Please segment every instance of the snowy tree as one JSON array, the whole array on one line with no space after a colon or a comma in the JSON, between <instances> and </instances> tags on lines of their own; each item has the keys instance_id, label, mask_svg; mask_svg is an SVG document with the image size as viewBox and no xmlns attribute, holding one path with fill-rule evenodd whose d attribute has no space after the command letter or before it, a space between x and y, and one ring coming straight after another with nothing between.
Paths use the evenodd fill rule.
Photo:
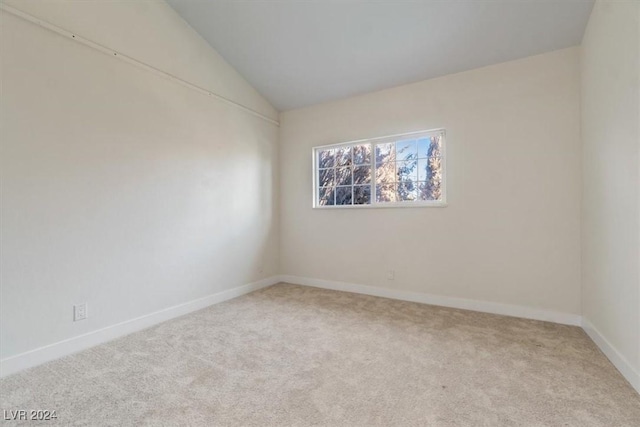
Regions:
<instances>
[{"instance_id":1,"label":"snowy tree","mask_svg":"<svg viewBox=\"0 0 640 427\"><path fill-rule=\"evenodd\" d=\"M426 164L426 182L421 184L420 193L420 198L423 200L442 200L442 136L438 135L430 138L430 144L428 150L428 158Z\"/></svg>"},{"instance_id":2,"label":"snowy tree","mask_svg":"<svg viewBox=\"0 0 640 427\"><path fill-rule=\"evenodd\" d=\"M367 143L321 150L317 153L318 169L317 173L318 199L319 205L355 205L372 203L372 184L375 185L376 203L403 201L426 200L442 200L442 135L418 138L378 144Z\"/></svg>"}]
</instances>

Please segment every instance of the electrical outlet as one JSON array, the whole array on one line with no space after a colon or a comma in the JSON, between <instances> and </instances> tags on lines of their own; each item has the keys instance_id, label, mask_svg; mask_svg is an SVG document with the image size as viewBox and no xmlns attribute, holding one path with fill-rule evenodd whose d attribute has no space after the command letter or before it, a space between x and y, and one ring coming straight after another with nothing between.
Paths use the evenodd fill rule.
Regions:
<instances>
[{"instance_id":1,"label":"electrical outlet","mask_svg":"<svg viewBox=\"0 0 640 427\"><path fill-rule=\"evenodd\" d=\"M395 271L393 270L389 270L387 273L387 280L394 280L395 278Z\"/></svg>"},{"instance_id":2,"label":"electrical outlet","mask_svg":"<svg viewBox=\"0 0 640 427\"><path fill-rule=\"evenodd\" d=\"M74 312L73 310L74 316L74 321L78 321L86 319L88 317L87 308L87 304L83 303L78 305L74 305Z\"/></svg>"}]
</instances>

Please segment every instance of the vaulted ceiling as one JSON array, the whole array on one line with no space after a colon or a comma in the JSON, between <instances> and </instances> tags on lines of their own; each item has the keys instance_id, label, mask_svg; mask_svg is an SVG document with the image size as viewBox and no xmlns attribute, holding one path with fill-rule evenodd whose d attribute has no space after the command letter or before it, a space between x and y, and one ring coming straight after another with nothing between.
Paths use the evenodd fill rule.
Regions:
<instances>
[{"instance_id":1,"label":"vaulted ceiling","mask_svg":"<svg viewBox=\"0 0 640 427\"><path fill-rule=\"evenodd\" d=\"M279 110L287 110L507 61L580 44L594 0L421 0L381 0L373 1L323 0L227 1L220 0L168 0L172 7L263 95Z\"/></svg>"}]
</instances>

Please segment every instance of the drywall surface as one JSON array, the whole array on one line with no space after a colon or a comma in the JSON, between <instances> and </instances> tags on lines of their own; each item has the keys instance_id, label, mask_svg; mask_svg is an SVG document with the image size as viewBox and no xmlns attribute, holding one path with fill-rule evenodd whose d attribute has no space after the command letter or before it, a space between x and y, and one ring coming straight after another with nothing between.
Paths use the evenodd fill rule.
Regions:
<instances>
[{"instance_id":1,"label":"drywall surface","mask_svg":"<svg viewBox=\"0 0 640 427\"><path fill-rule=\"evenodd\" d=\"M2 204L1 293L1 358L6 358L40 347L275 275L278 267L277 150L278 127L240 109L197 92L5 12L0 12L2 60L1 133ZM248 95L236 78L217 71L215 53L162 2L66 2L58 12L49 2L10 2L59 26L87 24L80 30L96 41L117 44L114 38L132 32L142 36L128 38L122 48L134 57L145 52L153 55L159 68L170 63L178 74L208 70L212 79L232 92L229 97L241 102ZM184 56L155 36L164 33L178 34ZM73 304L88 303L88 320L72 322Z\"/></svg>"},{"instance_id":2,"label":"drywall surface","mask_svg":"<svg viewBox=\"0 0 640 427\"><path fill-rule=\"evenodd\" d=\"M640 3L631 1L599 1L595 4L583 39L581 61L582 73L582 135L584 147L583 161L582 246L583 316L636 372L636 388L640 382L640 151Z\"/></svg>"},{"instance_id":3,"label":"drywall surface","mask_svg":"<svg viewBox=\"0 0 640 427\"><path fill-rule=\"evenodd\" d=\"M101 45L106 46L247 107L273 119L277 119L279 113L188 24L167 4L161 0L114 1L40 0L1 0L0 2L70 31Z\"/></svg>"},{"instance_id":4,"label":"drywall surface","mask_svg":"<svg viewBox=\"0 0 640 427\"><path fill-rule=\"evenodd\" d=\"M316 106L281 113L280 160L281 178L281 274L297 276L545 309L570 314L580 314L580 206L581 178L579 91L579 48L572 48ZM447 208L312 209L312 146L435 128L447 129ZM387 280L387 271L395 270L395 281Z\"/></svg>"}]
</instances>

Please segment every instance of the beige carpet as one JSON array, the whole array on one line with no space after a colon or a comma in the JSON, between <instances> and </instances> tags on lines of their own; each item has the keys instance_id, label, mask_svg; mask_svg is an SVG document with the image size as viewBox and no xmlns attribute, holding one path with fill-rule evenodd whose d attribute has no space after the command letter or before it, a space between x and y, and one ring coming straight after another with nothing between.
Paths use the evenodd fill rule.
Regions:
<instances>
[{"instance_id":1,"label":"beige carpet","mask_svg":"<svg viewBox=\"0 0 640 427\"><path fill-rule=\"evenodd\" d=\"M1 380L1 409L57 409L57 425L102 425L301 426L314 425L341 426L640 426L640 397L579 328L282 284L164 323L164 324L92 349Z\"/></svg>"}]
</instances>

